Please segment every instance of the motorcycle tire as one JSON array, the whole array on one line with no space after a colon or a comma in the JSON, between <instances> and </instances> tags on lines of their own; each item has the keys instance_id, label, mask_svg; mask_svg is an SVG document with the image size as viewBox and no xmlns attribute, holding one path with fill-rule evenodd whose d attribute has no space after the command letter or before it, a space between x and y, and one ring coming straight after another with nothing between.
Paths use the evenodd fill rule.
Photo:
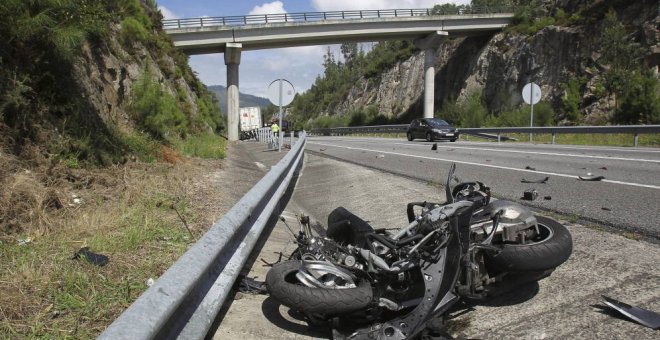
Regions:
<instances>
[{"instance_id":1,"label":"motorcycle tire","mask_svg":"<svg viewBox=\"0 0 660 340\"><path fill-rule=\"evenodd\" d=\"M543 271L556 268L567 260L570 256L572 252L572 239L570 234L566 227L554 220L543 216L536 216L539 227L542 231L542 239L536 240L532 243L522 244L492 244L502 249L500 253L494 256L485 256L486 263L488 267L499 271L514 272L520 272Z\"/></svg>"},{"instance_id":2,"label":"motorcycle tire","mask_svg":"<svg viewBox=\"0 0 660 340\"><path fill-rule=\"evenodd\" d=\"M269 271L266 277L267 288L271 296L284 305L296 310L307 313L326 315L338 315L353 312L366 308L372 303L373 297L373 293L371 285L363 279L356 288L336 289L331 289L313 288L302 285L297 279L295 275L300 266L300 261L284 261L273 266Z\"/></svg>"}]
</instances>

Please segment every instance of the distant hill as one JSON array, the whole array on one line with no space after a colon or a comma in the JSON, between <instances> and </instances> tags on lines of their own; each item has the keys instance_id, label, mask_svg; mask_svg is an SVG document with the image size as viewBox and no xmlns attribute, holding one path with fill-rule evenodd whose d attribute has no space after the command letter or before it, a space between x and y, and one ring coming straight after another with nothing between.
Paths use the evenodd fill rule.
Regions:
<instances>
[{"instance_id":1,"label":"distant hill","mask_svg":"<svg viewBox=\"0 0 660 340\"><path fill-rule=\"evenodd\" d=\"M241 107L249 107L258 106L264 108L271 105L270 101L266 98L256 96L242 93L239 93L239 99ZM225 115L226 111L227 100L226 87L221 85L212 85L207 88L218 98L222 114Z\"/></svg>"}]
</instances>

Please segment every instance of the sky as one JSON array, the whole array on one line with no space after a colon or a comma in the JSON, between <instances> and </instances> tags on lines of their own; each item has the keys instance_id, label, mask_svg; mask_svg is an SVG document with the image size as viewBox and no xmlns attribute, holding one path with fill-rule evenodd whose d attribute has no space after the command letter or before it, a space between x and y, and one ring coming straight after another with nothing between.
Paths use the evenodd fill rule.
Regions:
<instances>
[{"instance_id":1,"label":"sky","mask_svg":"<svg viewBox=\"0 0 660 340\"><path fill-rule=\"evenodd\" d=\"M254 14L269 14L353 10L431 8L435 5L449 2L459 4L467 4L471 0L301 0L260 1L256 0L157 0L159 8L166 19L249 15ZM307 46L303 47L284 48L242 52L241 57L239 84L240 92L266 97L267 87L273 80L281 78L289 80L294 86L297 92L301 93L309 89L318 75L323 73L323 55L327 52L328 46ZM205 85L226 85L226 70L223 54L190 56L190 65ZM339 57L339 45L331 45L330 50Z\"/></svg>"}]
</instances>

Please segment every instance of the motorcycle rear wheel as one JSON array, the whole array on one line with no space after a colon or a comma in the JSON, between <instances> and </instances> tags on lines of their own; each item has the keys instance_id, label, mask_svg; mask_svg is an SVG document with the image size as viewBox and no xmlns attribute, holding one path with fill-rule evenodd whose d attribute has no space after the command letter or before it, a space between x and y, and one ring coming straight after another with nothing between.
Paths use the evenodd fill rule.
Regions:
<instances>
[{"instance_id":1,"label":"motorcycle rear wheel","mask_svg":"<svg viewBox=\"0 0 660 340\"><path fill-rule=\"evenodd\" d=\"M565 262L570 256L572 252L572 238L565 226L550 218L542 216L536 216L540 232L539 237L526 244L492 244L502 250L497 256L484 256L488 267L499 271L516 272L522 272L543 271L555 268Z\"/></svg>"},{"instance_id":2,"label":"motorcycle rear wheel","mask_svg":"<svg viewBox=\"0 0 660 340\"><path fill-rule=\"evenodd\" d=\"M339 289L331 289L313 288L302 285L295 275L300 267L300 261L291 260L293 261L285 261L274 265L269 271L266 278L266 283L270 295L282 304L305 313L328 315L337 315L357 311L365 308L371 304L373 297L373 293L372 288L369 282L363 280L358 283L357 287L353 288Z\"/></svg>"}]
</instances>

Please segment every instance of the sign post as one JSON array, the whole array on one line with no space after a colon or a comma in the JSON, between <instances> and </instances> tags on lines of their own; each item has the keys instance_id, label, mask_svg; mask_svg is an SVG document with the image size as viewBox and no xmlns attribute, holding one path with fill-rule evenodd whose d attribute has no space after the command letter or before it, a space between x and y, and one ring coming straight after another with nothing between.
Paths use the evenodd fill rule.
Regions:
<instances>
[{"instance_id":1,"label":"sign post","mask_svg":"<svg viewBox=\"0 0 660 340\"><path fill-rule=\"evenodd\" d=\"M522 94L523 99L526 103L531 105L530 114L530 127L533 127L534 104L536 104L540 101L541 95L541 91L540 87L536 84L532 82L530 82L523 87ZM532 137L533 135L530 131L529 138L530 142L532 142Z\"/></svg>"},{"instance_id":2,"label":"sign post","mask_svg":"<svg viewBox=\"0 0 660 340\"><path fill-rule=\"evenodd\" d=\"M281 150L283 139L282 123L283 115L283 111L282 107L287 105L291 103L295 95L295 90L292 84L288 80L284 79L277 79L270 83L268 90L268 97L271 103L279 107L279 128L277 139L278 137L278 152L281 152ZM277 82L277 85L274 84Z\"/></svg>"}]
</instances>

